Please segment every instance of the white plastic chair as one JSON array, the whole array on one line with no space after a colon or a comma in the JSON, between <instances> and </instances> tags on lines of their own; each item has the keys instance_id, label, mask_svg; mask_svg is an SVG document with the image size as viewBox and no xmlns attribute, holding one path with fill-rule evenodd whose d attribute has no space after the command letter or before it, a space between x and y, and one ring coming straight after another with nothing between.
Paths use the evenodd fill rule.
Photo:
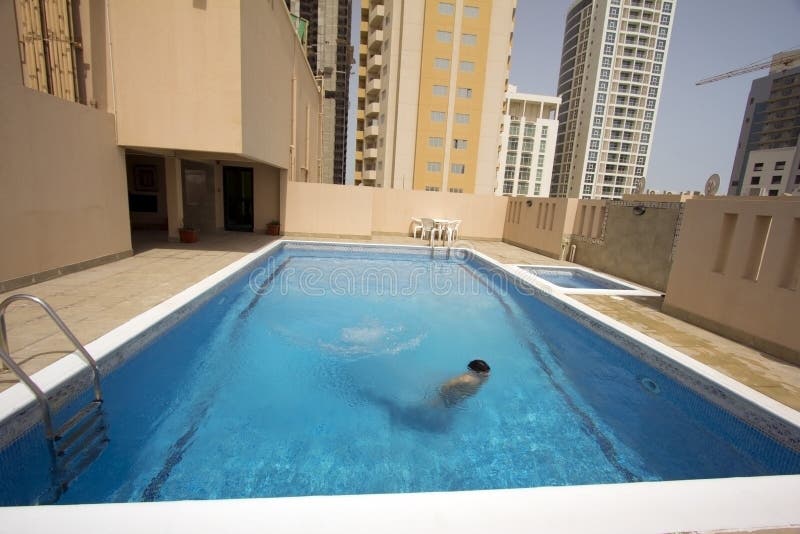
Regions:
<instances>
[{"instance_id":1,"label":"white plastic chair","mask_svg":"<svg viewBox=\"0 0 800 534\"><path fill-rule=\"evenodd\" d=\"M440 229L436 227L436 226L432 218L421 218L422 228L422 239L424 239L427 233L430 237L431 243L437 238L434 236L440 236Z\"/></svg>"},{"instance_id":2,"label":"white plastic chair","mask_svg":"<svg viewBox=\"0 0 800 534\"><path fill-rule=\"evenodd\" d=\"M412 234L415 239L417 236L417 232L420 232L420 239L424 238L423 237L423 226L421 218L412 217L412 225L413 223Z\"/></svg>"},{"instance_id":3,"label":"white plastic chair","mask_svg":"<svg viewBox=\"0 0 800 534\"><path fill-rule=\"evenodd\" d=\"M447 223L444 229L445 234L444 237L449 242L454 241L457 237L459 228L462 221L460 220L454 220Z\"/></svg>"}]
</instances>

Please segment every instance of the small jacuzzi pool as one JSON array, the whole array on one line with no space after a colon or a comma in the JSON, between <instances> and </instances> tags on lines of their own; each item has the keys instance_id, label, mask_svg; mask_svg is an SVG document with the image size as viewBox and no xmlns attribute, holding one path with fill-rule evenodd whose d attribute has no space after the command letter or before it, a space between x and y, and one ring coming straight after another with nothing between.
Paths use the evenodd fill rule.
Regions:
<instances>
[{"instance_id":1,"label":"small jacuzzi pool","mask_svg":"<svg viewBox=\"0 0 800 534\"><path fill-rule=\"evenodd\" d=\"M591 293L614 294L645 295L658 295L656 293L612 277L579 267L540 266L536 265L517 265L519 269L545 282L556 290L572 293Z\"/></svg>"}]
</instances>

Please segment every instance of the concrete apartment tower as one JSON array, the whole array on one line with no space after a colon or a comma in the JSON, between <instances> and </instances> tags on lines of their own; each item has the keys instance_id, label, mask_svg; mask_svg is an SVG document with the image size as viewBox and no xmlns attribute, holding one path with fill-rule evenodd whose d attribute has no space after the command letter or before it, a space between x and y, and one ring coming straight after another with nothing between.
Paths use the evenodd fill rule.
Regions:
<instances>
[{"instance_id":1,"label":"concrete apartment tower","mask_svg":"<svg viewBox=\"0 0 800 534\"><path fill-rule=\"evenodd\" d=\"M728 195L759 196L777 196L785 192L800 192L800 49L774 55L769 74L753 81L748 99L728 190Z\"/></svg>"},{"instance_id":2,"label":"concrete apartment tower","mask_svg":"<svg viewBox=\"0 0 800 534\"><path fill-rule=\"evenodd\" d=\"M516 0L361 0L358 103L356 138L355 183L364 185L419 190L491 194L495 189L498 142L508 78Z\"/></svg>"},{"instance_id":3,"label":"concrete apartment tower","mask_svg":"<svg viewBox=\"0 0 800 534\"><path fill-rule=\"evenodd\" d=\"M615 199L632 192L647 174L653 133L664 76L667 55L677 0L574 0L567 12L558 89L562 102L559 115L559 127L550 196L592 199Z\"/></svg>"},{"instance_id":4,"label":"concrete apartment tower","mask_svg":"<svg viewBox=\"0 0 800 534\"><path fill-rule=\"evenodd\" d=\"M350 42L352 0L286 0L287 6L292 14L307 21L307 57L312 70L323 80L323 128L321 133L323 154L322 169L322 181L327 183L344 184L347 158L347 133L349 90L349 75L353 54Z\"/></svg>"},{"instance_id":5,"label":"concrete apartment tower","mask_svg":"<svg viewBox=\"0 0 800 534\"><path fill-rule=\"evenodd\" d=\"M497 181L495 191L497 195L549 196L558 122L556 118L561 100L557 97L519 93L516 86L510 85L506 98L499 155L497 166Z\"/></svg>"}]
</instances>

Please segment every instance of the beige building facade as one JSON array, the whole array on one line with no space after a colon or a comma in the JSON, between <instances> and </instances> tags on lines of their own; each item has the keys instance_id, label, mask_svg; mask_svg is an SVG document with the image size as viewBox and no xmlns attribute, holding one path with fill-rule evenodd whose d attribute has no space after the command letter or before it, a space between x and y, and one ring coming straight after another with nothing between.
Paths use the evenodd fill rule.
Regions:
<instances>
[{"instance_id":1,"label":"beige building facade","mask_svg":"<svg viewBox=\"0 0 800 534\"><path fill-rule=\"evenodd\" d=\"M0 5L0 78L4 115L0 125L2 160L2 230L0 244L14 256L0 265L0 282L5 290L84 266L131 254L131 229L145 228L164 232L164 239L178 239L178 229L262 231L267 223L282 218L281 199L286 180L319 181L321 161L319 147L320 93L284 3L241 0L176 4L153 0L144 2L85 2L17 0Z\"/></svg>"},{"instance_id":2,"label":"beige building facade","mask_svg":"<svg viewBox=\"0 0 800 534\"><path fill-rule=\"evenodd\" d=\"M562 98L559 116L559 128L550 195L586 199L621 199L622 195L634 193L647 174L676 8L677 0L574 0L567 13L557 94Z\"/></svg>"},{"instance_id":3,"label":"beige building facade","mask_svg":"<svg viewBox=\"0 0 800 534\"><path fill-rule=\"evenodd\" d=\"M438 1L408 0L362 0L360 36L355 178L357 184L391 188L464 193L493 193L495 186L497 151L504 96L507 86L516 0L460 0Z\"/></svg>"},{"instance_id":4,"label":"beige building facade","mask_svg":"<svg viewBox=\"0 0 800 534\"><path fill-rule=\"evenodd\" d=\"M529 94L518 92L516 87L511 85L506 97L497 167L497 183L494 190L497 195L549 196L558 122L557 117L560 98L556 97Z\"/></svg>"}]
</instances>

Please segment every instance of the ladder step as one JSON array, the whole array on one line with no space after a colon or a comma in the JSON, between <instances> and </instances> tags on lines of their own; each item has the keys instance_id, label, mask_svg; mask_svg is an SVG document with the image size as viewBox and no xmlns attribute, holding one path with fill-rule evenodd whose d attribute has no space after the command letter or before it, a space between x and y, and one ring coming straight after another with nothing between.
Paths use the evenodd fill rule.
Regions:
<instances>
[{"instance_id":1,"label":"ladder step","mask_svg":"<svg viewBox=\"0 0 800 534\"><path fill-rule=\"evenodd\" d=\"M73 442L76 445L68 450L66 448L57 452L57 462L63 470L66 466L89 450L91 445L99 439L97 438L102 438L102 441L107 442L106 429L105 425L101 420L101 424L90 428L89 432L84 433L79 436L80 439Z\"/></svg>"},{"instance_id":2,"label":"ladder step","mask_svg":"<svg viewBox=\"0 0 800 534\"><path fill-rule=\"evenodd\" d=\"M72 428L83 420L87 415L101 406L102 401L95 401L90 402L76 413L59 428L55 433L54 439L57 441L61 440Z\"/></svg>"}]
</instances>

